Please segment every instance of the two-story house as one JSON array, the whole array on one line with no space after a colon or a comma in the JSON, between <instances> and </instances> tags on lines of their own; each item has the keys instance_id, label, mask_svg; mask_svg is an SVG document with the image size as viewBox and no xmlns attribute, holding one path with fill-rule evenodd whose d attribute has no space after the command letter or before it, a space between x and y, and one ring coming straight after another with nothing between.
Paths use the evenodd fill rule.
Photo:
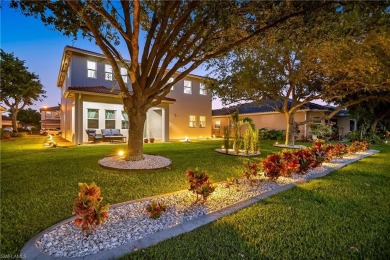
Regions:
<instances>
[{"instance_id":1,"label":"two-story house","mask_svg":"<svg viewBox=\"0 0 390 260\"><path fill-rule=\"evenodd\" d=\"M60 106L50 107L46 107L46 106L40 109L41 119L40 124L41 122L41 129L60 129L61 125L60 120L60 115L61 113Z\"/></svg>"},{"instance_id":2,"label":"two-story house","mask_svg":"<svg viewBox=\"0 0 390 260\"><path fill-rule=\"evenodd\" d=\"M96 129L98 134L103 129L120 129L124 136L128 137L128 118L124 111L121 97L119 95L119 88L113 79L111 66L104 55L75 47L65 46L63 54L57 84L61 91L61 128L63 137L77 144L88 142L87 129ZM149 109L145 126L144 137L153 137L164 142L174 139L194 138L207 137L211 136L211 95L206 89L203 83L204 77L190 74L175 84L170 92L158 106ZM130 80L124 67L120 67L124 82L131 88Z\"/></svg>"}]
</instances>

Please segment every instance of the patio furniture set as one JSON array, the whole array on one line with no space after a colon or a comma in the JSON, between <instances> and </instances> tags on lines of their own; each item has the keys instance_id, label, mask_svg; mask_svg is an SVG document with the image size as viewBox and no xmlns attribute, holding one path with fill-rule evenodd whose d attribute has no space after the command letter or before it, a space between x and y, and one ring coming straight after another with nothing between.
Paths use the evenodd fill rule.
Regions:
<instances>
[{"instance_id":1,"label":"patio furniture set","mask_svg":"<svg viewBox=\"0 0 390 260\"><path fill-rule=\"evenodd\" d=\"M126 142L126 137L122 134L120 133L120 129L101 129L101 134L97 134L95 129L87 129L86 132L88 136L88 141L96 143L101 141L104 142L108 141L112 142L115 141L119 141Z\"/></svg>"}]
</instances>

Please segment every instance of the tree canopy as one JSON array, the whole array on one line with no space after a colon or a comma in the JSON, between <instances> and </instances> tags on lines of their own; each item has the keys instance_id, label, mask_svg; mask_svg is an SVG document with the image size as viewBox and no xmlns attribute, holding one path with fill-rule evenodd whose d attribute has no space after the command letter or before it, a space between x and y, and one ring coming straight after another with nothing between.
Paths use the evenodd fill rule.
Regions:
<instances>
[{"instance_id":1,"label":"tree canopy","mask_svg":"<svg viewBox=\"0 0 390 260\"><path fill-rule=\"evenodd\" d=\"M38 76L34 73L28 71L28 67L25 66L25 62L14 56L14 53L7 53L0 49L0 66L1 82L0 101L4 103L11 110L12 118L12 125L14 130L17 130L17 126L16 121L19 110L24 109L26 106L33 105L34 101L42 100L45 96L46 91L43 88Z\"/></svg>"},{"instance_id":2,"label":"tree canopy","mask_svg":"<svg viewBox=\"0 0 390 260\"><path fill-rule=\"evenodd\" d=\"M39 17L45 25L51 26L60 31L65 35L75 37L80 36L90 38L98 45L112 66L114 77L120 89L125 111L129 116L129 131L127 160L141 160L143 156L143 128L146 117L146 111L153 106L160 104L161 100L169 93L171 86L183 78L196 68L206 61L228 52L234 47L242 44L256 36L287 21L292 17L312 15L315 11L324 8L335 8L336 3L327 1L189 1L133 1L12 1L11 6L20 9L24 14ZM126 66L131 83L131 89L126 87L121 76L119 66ZM124 59L124 54L119 52L116 46L121 43L125 45L131 62L127 64ZM144 45L140 46L140 37L145 37ZM174 76L174 82L167 81Z\"/></svg>"}]
</instances>

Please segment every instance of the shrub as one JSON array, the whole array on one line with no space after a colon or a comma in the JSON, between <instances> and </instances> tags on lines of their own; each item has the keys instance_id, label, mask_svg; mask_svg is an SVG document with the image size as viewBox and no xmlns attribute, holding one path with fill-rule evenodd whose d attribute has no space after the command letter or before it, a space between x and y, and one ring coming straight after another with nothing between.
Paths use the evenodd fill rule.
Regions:
<instances>
[{"instance_id":1,"label":"shrub","mask_svg":"<svg viewBox=\"0 0 390 260\"><path fill-rule=\"evenodd\" d=\"M258 169L258 165L256 163L252 163L248 161L245 165L244 174L244 175L251 185L255 181L251 178L255 178L257 175Z\"/></svg>"},{"instance_id":2,"label":"shrub","mask_svg":"<svg viewBox=\"0 0 390 260\"><path fill-rule=\"evenodd\" d=\"M146 208L146 212L148 213L150 218L155 219L161 217L162 213L166 211L167 210L167 206L164 204L159 202L153 201L152 202L148 204Z\"/></svg>"},{"instance_id":3,"label":"shrub","mask_svg":"<svg viewBox=\"0 0 390 260\"><path fill-rule=\"evenodd\" d=\"M189 170L186 171L186 175L188 179L190 186L189 190L196 194L197 195L196 202L200 201L199 200L199 195L201 195L203 199L203 201L206 201L208 196L212 193L215 189L211 184L208 179L210 178L207 176L205 171L200 172L199 173L197 169L195 171Z\"/></svg>"},{"instance_id":4,"label":"shrub","mask_svg":"<svg viewBox=\"0 0 390 260\"><path fill-rule=\"evenodd\" d=\"M17 137L22 138L27 136L27 133L25 132L12 132L11 135L13 137Z\"/></svg>"},{"instance_id":5,"label":"shrub","mask_svg":"<svg viewBox=\"0 0 390 260\"><path fill-rule=\"evenodd\" d=\"M269 177L270 180L275 180L280 176L285 174L286 168L284 163L282 160L281 156L277 154L270 154L272 155L268 155L266 159L262 161L262 166L265 176Z\"/></svg>"},{"instance_id":6,"label":"shrub","mask_svg":"<svg viewBox=\"0 0 390 260\"><path fill-rule=\"evenodd\" d=\"M260 139L265 140L280 140L284 139L284 131L282 130L276 130L272 129L270 130L266 128L261 128L260 130L259 128L260 134Z\"/></svg>"},{"instance_id":7,"label":"shrub","mask_svg":"<svg viewBox=\"0 0 390 260\"><path fill-rule=\"evenodd\" d=\"M290 177L293 174L298 172L300 166L298 158L292 151L288 150L283 150L281 154L282 162L284 163L285 167L285 171L282 172L281 175L286 177Z\"/></svg>"},{"instance_id":8,"label":"shrub","mask_svg":"<svg viewBox=\"0 0 390 260\"><path fill-rule=\"evenodd\" d=\"M252 134L251 149L253 153L257 153L259 150L259 131L256 127L254 130L253 128Z\"/></svg>"},{"instance_id":9,"label":"shrub","mask_svg":"<svg viewBox=\"0 0 390 260\"><path fill-rule=\"evenodd\" d=\"M294 155L297 156L298 160L300 165L298 173L300 174L304 174L310 169L316 167L317 164L318 166L318 163L315 155L310 148L305 148L307 149L300 149L294 152Z\"/></svg>"},{"instance_id":10,"label":"shrub","mask_svg":"<svg viewBox=\"0 0 390 260\"><path fill-rule=\"evenodd\" d=\"M333 144L331 152L333 157L336 158L343 158L344 155L348 153L348 146L345 144L339 143L334 145Z\"/></svg>"},{"instance_id":11,"label":"shrub","mask_svg":"<svg viewBox=\"0 0 390 260\"><path fill-rule=\"evenodd\" d=\"M80 191L77 198L74 203L73 211L72 215L77 215L78 217L75 221L75 225L82 228L86 236L90 235L97 225L100 225L108 216L109 203L102 207L101 201L102 203L103 198L101 195L101 189L94 182L89 185L85 183L79 183Z\"/></svg>"},{"instance_id":12,"label":"shrub","mask_svg":"<svg viewBox=\"0 0 390 260\"><path fill-rule=\"evenodd\" d=\"M370 145L367 141L363 141L361 142L360 143L360 151L366 151L370 149Z\"/></svg>"},{"instance_id":13,"label":"shrub","mask_svg":"<svg viewBox=\"0 0 390 260\"><path fill-rule=\"evenodd\" d=\"M346 134L345 138L350 141L353 142L357 140L358 140L359 136L359 132L357 131L353 131L349 132L348 134Z\"/></svg>"},{"instance_id":14,"label":"shrub","mask_svg":"<svg viewBox=\"0 0 390 260\"><path fill-rule=\"evenodd\" d=\"M228 152L230 144L230 127L228 126L224 126L224 147L227 154L228 154Z\"/></svg>"},{"instance_id":15,"label":"shrub","mask_svg":"<svg viewBox=\"0 0 390 260\"><path fill-rule=\"evenodd\" d=\"M2 141L4 139L11 139L11 135L10 132L6 131L5 132L2 128L1 130L1 137Z\"/></svg>"},{"instance_id":16,"label":"shrub","mask_svg":"<svg viewBox=\"0 0 390 260\"><path fill-rule=\"evenodd\" d=\"M244 150L246 155L248 154L251 147L252 139L252 130L249 126L245 131L243 140Z\"/></svg>"}]
</instances>

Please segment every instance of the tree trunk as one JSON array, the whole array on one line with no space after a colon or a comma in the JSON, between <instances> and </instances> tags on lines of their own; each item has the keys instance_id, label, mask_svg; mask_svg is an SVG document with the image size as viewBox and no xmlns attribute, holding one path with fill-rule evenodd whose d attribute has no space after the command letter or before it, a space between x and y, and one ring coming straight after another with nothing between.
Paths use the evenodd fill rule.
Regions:
<instances>
[{"instance_id":1,"label":"tree trunk","mask_svg":"<svg viewBox=\"0 0 390 260\"><path fill-rule=\"evenodd\" d=\"M294 145L295 132L295 128L294 113L290 113L286 112L285 114L286 120L286 126L287 124L286 130L286 134L285 145Z\"/></svg>"},{"instance_id":2,"label":"tree trunk","mask_svg":"<svg viewBox=\"0 0 390 260\"><path fill-rule=\"evenodd\" d=\"M376 133L376 130L378 122L382 119L380 118L376 118L372 124L371 125L370 130L370 134L373 135Z\"/></svg>"},{"instance_id":3,"label":"tree trunk","mask_svg":"<svg viewBox=\"0 0 390 260\"><path fill-rule=\"evenodd\" d=\"M146 119L146 111L134 109L133 108L129 110L128 116L129 120L128 144L128 150L126 154L125 160L132 161L137 161L143 159L143 140L144 126Z\"/></svg>"},{"instance_id":4,"label":"tree trunk","mask_svg":"<svg viewBox=\"0 0 390 260\"><path fill-rule=\"evenodd\" d=\"M12 109L11 107L12 119L12 127L14 132L17 132L18 131L17 120L17 115L19 111L18 109Z\"/></svg>"}]
</instances>

